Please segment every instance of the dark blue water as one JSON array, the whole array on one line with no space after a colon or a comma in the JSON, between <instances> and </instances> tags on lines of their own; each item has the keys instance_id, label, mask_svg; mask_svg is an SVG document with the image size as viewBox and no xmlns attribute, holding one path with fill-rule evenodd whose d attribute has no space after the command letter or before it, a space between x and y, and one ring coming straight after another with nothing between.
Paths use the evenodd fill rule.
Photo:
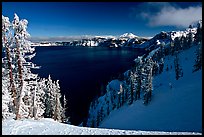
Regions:
<instances>
[{"instance_id":1,"label":"dark blue water","mask_svg":"<svg viewBox=\"0 0 204 137\"><path fill-rule=\"evenodd\" d=\"M116 48L94 47L78 47L54 46L52 47L36 47L36 56L31 60L37 65L41 66L41 69L33 70L34 73L38 73L40 77L47 78L50 73L52 80L59 80L60 82L61 92L65 94L68 99L68 114L71 118L71 124L77 125L81 123L83 119L87 116L88 112L89 105L91 101L95 96L99 94L101 85L106 85L111 78L116 77L120 74L131 68L134 63L133 61L137 56L143 54L137 50L133 49L120 49Z\"/></svg>"}]
</instances>

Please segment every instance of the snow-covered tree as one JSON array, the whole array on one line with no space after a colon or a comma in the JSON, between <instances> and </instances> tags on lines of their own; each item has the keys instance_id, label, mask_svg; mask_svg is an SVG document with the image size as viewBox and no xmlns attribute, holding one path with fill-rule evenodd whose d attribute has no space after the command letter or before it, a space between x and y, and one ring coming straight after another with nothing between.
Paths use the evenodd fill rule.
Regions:
<instances>
[{"instance_id":1,"label":"snow-covered tree","mask_svg":"<svg viewBox=\"0 0 204 137\"><path fill-rule=\"evenodd\" d=\"M188 39L187 44L187 48L190 48L192 45L194 40L193 35L194 34L190 31L187 36L187 41Z\"/></svg>"},{"instance_id":2,"label":"snow-covered tree","mask_svg":"<svg viewBox=\"0 0 204 137\"><path fill-rule=\"evenodd\" d=\"M129 85L128 88L128 103L130 106L133 102L134 98L133 95L134 97L134 92L133 94L134 90L133 92L134 88L133 90L134 86L133 83L134 85L132 78L131 80L131 76L130 78L130 81L128 85ZM130 76L132 75L132 72L130 72Z\"/></svg>"},{"instance_id":3,"label":"snow-covered tree","mask_svg":"<svg viewBox=\"0 0 204 137\"><path fill-rule=\"evenodd\" d=\"M10 91L8 90L9 84L9 79L5 76L3 76L2 79L2 118L4 119L8 118L6 117L11 114L11 110L13 106L12 99L11 94L10 96Z\"/></svg>"},{"instance_id":4,"label":"snow-covered tree","mask_svg":"<svg viewBox=\"0 0 204 137\"><path fill-rule=\"evenodd\" d=\"M195 44L200 44L202 40L202 26L201 28L200 23L198 23L197 26L197 34L196 32L194 39L195 37Z\"/></svg>"},{"instance_id":5,"label":"snow-covered tree","mask_svg":"<svg viewBox=\"0 0 204 137\"><path fill-rule=\"evenodd\" d=\"M176 37L174 41L173 52L174 54L177 50L178 53L180 49L181 51L181 45L180 38L178 37Z\"/></svg>"},{"instance_id":6,"label":"snow-covered tree","mask_svg":"<svg viewBox=\"0 0 204 137\"><path fill-rule=\"evenodd\" d=\"M144 100L144 104L148 104L148 103L151 99L153 87L152 84L152 69L153 63L152 59L148 59L144 62L146 62L142 72L142 78L141 85L142 91L145 93L143 94Z\"/></svg>"},{"instance_id":7,"label":"snow-covered tree","mask_svg":"<svg viewBox=\"0 0 204 137\"><path fill-rule=\"evenodd\" d=\"M57 80L55 84L55 90L54 88L55 94L55 101L54 116L54 120L56 120L62 122L62 113L64 112L63 109L62 105L60 100L61 96L59 82L59 80Z\"/></svg>"},{"instance_id":8,"label":"snow-covered tree","mask_svg":"<svg viewBox=\"0 0 204 137\"><path fill-rule=\"evenodd\" d=\"M195 35L195 43L197 47L196 52L195 51L196 56L195 63L193 67L194 67L193 70L193 72L200 70L202 66L202 28L198 22L197 29L197 33Z\"/></svg>"},{"instance_id":9,"label":"snow-covered tree","mask_svg":"<svg viewBox=\"0 0 204 137\"><path fill-rule=\"evenodd\" d=\"M123 105L125 101L125 96L124 98L125 94L124 96L124 91L122 83L120 83L120 87L119 91L120 97L120 107L123 106Z\"/></svg>"},{"instance_id":10,"label":"snow-covered tree","mask_svg":"<svg viewBox=\"0 0 204 137\"><path fill-rule=\"evenodd\" d=\"M195 51L196 57L195 62L193 68L193 72L200 70L202 67L202 40L201 43L200 42L197 46L196 53Z\"/></svg>"},{"instance_id":11,"label":"snow-covered tree","mask_svg":"<svg viewBox=\"0 0 204 137\"><path fill-rule=\"evenodd\" d=\"M53 91L53 83L50 75L49 75L47 80L46 82L45 97L45 102L44 100L45 104L45 109L46 107L45 111L44 116L50 118L52 117L52 112L54 112L53 109L55 104L54 103L55 99Z\"/></svg>"},{"instance_id":12,"label":"snow-covered tree","mask_svg":"<svg viewBox=\"0 0 204 137\"><path fill-rule=\"evenodd\" d=\"M46 79L44 78L40 78L38 82L37 83L37 89L36 96L36 100L37 114L36 113L37 117L37 118L41 118L45 116L42 115L44 115L45 109L45 104L44 100L46 87Z\"/></svg>"},{"instance_id":13,"label":"snow-covered tree","mask_svg":"<svg viewBox=\"0 0 204 137\"><path fill-rule=\"evenodd\" d=\"M56 120L61 121L63 114L66 110L63 110L60 100L61 95L60 90L59 81L52 81L50 75L46 81L46 79L42 79L35 74L31 73L31 67L36 64L27 61L32 59L31 58L35 56L34 52L35 48L31 47L30 41L26 40L30 36L27 30L28 21L24 19L20 20L16 13L14 14L14 18L12 22L9 21L9 18L2 15L2 51L6 54L2 56L2 88L3 86L2 96L3 100L2 101L3 106L2 109L2 116L5 118L8 113L14 113L17 120L23 117L26 118L33 118L37 119L45 116L54 118ZM31 66L27 65L30 64Z\"/></svg>"},{"instance_id":14,"label":"snow-covered tree","mask_svg":"<svg viewBox=\"0 0 204 137\"><path fill-rule=\"evenodd\" d=\"M10 83L8 87L9 92L13 93L12 94L13 102L13 110L15 113L16 103L17 105L16 94L17 94L16 87L14 81L13 71L14 65L12 65L11 50L13 48L11 42L12 44L11 28L11 24L8 17L4 17L2 14L2 47L3 45L2 49L4 49L6 53L6 57L4 61L5 67L4 65L5 69L5 73L8 73L9 75L9 83Z\"/></svg>"},{"instance_id":15,"label":"snow-covered tree","mask_svg":"<svg viewBox=\"0 0 204 137\"><path fill-rule=\"evenodd\" d=\"M176 53L174 61L175 71L176 76L176 80L180 79L179 78L183 76L183 71L179 63L179 58L177 53Z\"/></svg>"},{"instance_id":16,"label":"snow-covered tree","mask_svg":"<svg viewBox=\"0 0 204 137\"><path fill-rule=\"evenodd\" d=\"M61 119L62 117L62 122L67 123L71 123L69 121L69 117L66 116L67 108L68 110L67 104L68 100L66 98L65 93L63 96L63 105L62 114Z\"/></svg>"},{"instance_id":17,"label":"snow-covered tree","mask_svg":"<svg viewBox=\"0 0 204 137\"><path fill-rule=\"evenodd\" d=\"M55 120L62 122L62 116L64 111L63 110L62 104L60 100L61 96L59 82L59 80L56 81L56 82L52 80L50 75L49 75L47 80L46 83L45 94L44 98L45 106L45 111L44 116L49 118L53 118Z\"/></svg>"},{"instance_id":18,"label":"snow-covered tree","mask_svg":"<svg viewBox=\"0 0 204 137\"><path fill-rule=\"evenodd\" d=\"M137 81L136 84L136 95L135 100L140 99L140 95L141 85L141 79L139 75L137 75L136 80Z\"/></svg>"}]
</instances>

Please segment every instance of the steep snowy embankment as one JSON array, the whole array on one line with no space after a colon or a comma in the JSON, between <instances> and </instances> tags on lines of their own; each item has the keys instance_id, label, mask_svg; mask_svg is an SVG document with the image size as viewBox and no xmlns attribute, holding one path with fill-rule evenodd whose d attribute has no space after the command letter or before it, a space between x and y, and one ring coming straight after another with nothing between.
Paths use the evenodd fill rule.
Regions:
<instances>
[{"instance_id":1,"label":"steep snowy embankment","mask_svg":"<svg viewBox=\"0 0 204 137\"><path fill-rule=\"evenodd\" d=\"M179 56L179 62L183 70L183 76L177 80L175 78L174 61L174 57L170 56L165 58L164 70L162 74L154 77L153 82L153 92L152 101L146 106L142 104L143 100L141 99L136 101L130 106L126 105L117 110L112 111L108 117L104 119L104 120L99 127L106 128L122 129L135 130L168 131L202 132L202 70L192 73L195 58L195 54L196 46L189 49L180 53ZM170 70L166 71L167 64L169 69ZM172 69L170 68L172 64ZM172 85L172 88L169 86Z\"/></svg>"}]
</instances>

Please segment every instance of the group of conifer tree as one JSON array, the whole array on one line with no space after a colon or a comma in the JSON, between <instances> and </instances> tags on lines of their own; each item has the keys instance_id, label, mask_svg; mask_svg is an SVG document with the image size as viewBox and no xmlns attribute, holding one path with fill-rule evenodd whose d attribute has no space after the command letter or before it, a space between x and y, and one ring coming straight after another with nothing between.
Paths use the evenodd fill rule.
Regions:
<instances>
[{"instance_id":1,"label":"group of conifer tree","mask_svg":"<svg viewBox=\"0 0 204 137\"><path fill-rule=\"evenodd\" d=\"M24 19L20 20L18 16L14 13L14 18L12 22L9 21L9 18L2 15L2 77L2 120L5 119L9 116L14 115L16 120L24 118L32 118L37 119L45 117L50 118L62 122L66 122L67 118L65 112L67 108L65 94L63 97L60 91L59 80L55 81L52 80L50 74L47 79L43 78L40 78L37 74L33 74L31 70L33 68L36 66L31 60L35 55L35 48L31 46L31 42L28 40L29 34L27 31L28 20Z\"/></svg>"}]
</instances>

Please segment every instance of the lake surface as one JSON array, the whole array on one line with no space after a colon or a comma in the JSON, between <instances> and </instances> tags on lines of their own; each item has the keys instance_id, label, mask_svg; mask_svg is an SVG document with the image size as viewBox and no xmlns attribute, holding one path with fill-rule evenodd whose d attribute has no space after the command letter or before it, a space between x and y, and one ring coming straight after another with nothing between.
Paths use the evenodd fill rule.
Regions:
<instances>
[{"instance_id":1,"label":"lake surface","mask_svg":"<svg viewBox=\"0 0 204 137\"><path fill-rule=\"evenodd\" d=\"M139 55L143 54L142 52L135 49L123 48L124 49L118 48L94 47L79 47L57 46L51 47L36 47L36 56L31 60L36 64L41 67L40 69L31 71L35 73L38 73L40 77L44 78L48 78L49 73L54 81L59 80L59 82L62 94L65 94L68 99L68 114L71 118L71 124L76 125L80 124L84 118L87 118L88 110L91 100L98 95L100 91L101 85L106 85L114 77L116 77L120 74L131 68L134 63L134 59Z\"/></svg>"}]
</instances>

